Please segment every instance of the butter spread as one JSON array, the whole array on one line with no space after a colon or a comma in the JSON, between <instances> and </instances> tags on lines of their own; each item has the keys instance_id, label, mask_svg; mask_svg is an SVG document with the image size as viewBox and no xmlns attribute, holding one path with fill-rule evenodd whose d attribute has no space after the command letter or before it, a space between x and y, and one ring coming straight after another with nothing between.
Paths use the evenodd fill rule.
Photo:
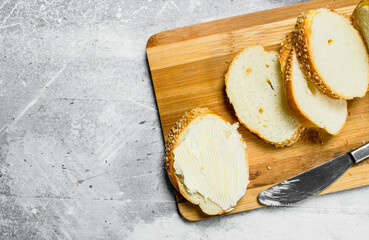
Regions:
<instances>
[{"instance_id":1,"label":"butter spread","mask_svg":"<svg viewBox=\"0 0 369 240\"><path fill-rule=\"evenodd\" d=\"M219 205L223 209L229 211L245 193L248 183L248 171L246 165L246 155L245 151L246 145L241 139L241 135L237 132L238 124L231 125L215 115L209 114L204 117L195 119L186 129L181 135L178 140L179 144L174 150L174 168L177 175L183 176L185 186L188 192L192 194L197 193Z\"/></svg>"}]
</instances>

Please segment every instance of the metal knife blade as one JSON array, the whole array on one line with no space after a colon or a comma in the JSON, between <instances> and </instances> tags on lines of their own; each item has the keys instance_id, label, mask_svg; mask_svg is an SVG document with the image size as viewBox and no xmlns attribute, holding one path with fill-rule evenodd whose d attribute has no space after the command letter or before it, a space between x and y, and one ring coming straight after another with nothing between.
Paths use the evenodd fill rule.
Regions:
<instances>
[{"instance_id":1,"label":"metal knife blade","mask_svg":"<svg viewBox=\"0 0 369 240\"><path fill-rule=\"evenodd\" d=\"M262 192L258 196L258 201L262 204L269 206L284 206L295 203L308 198L324 190L334 182L353 165L362 161L369 157L369 143L357 149L335 158L325 163L276 185Z\"/></svg>"}]
</instances>

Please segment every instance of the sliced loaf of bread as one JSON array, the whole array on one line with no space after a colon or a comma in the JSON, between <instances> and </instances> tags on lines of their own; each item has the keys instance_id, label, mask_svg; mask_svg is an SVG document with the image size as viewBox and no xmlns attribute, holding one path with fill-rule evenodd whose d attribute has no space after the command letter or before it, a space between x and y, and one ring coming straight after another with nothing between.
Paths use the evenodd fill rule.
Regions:
<instances>
[{"instance_id":1,"label":"sliced loaf of bread","mask_svg":"<svg viewBox=\"0 0 369 240\"><path fill-rule=\"evenodd\" d=\"M295 116L303 125L310 127L317 127L323 129L330 134L335 135L343 128L347 117L347 100L343 99L334 99L327 96L320 92L315 84L307 79L300 67L295 50L292 46L292 34L289 34L283 43L280 58L281 64L285 65L284 78L284 83L288 105Z\"/></svg>"},{"instance_id":2,"label":"sliced loaf of bread","mask_svg":"<svg viewBox=\"0 0 369 240\"><path fill-rule=\"evenodd\" d=\"M225 76L226 91L229 99L234 108L239 121L252 132L256 134L265 141L278 147L289 146L296 142L300 136L304 128L291 113L287 103L283 87L283 82L281 68L279 62L279 54L276 52L266 52L262 46L254 46L243 50L235 56Z\"/></svg>"},{"instance_id":3,"label":"sliced loaf of bread","mask_svg":"<svg viewBox=\"0 0 369 240\"><path fill-rule=\"evenodd\" d=\"M196 108L191 111L184 114L171 130L166 143L166 154L165 158L168 175L173 185L188 201L199 206L203 212L209 215L216 215L231 211L238 201L245 193L249 180L248 160L246 150L246 145L241 136L237 131L238 124L232 125L218 115L206 108Z\"/></svg>"},{"instance_id":4,"label":"sliced loaf of bread","mask_svg":"<svg viewBox=\"0 0 369 240\"><path fill-rule=\"evenodd\" d=\"M331 10L322 8L309 11L300 15L297 20L295 32L296 36L295 46L298 59L305 74L310 80L316 84L320 91L328 96L333 98L352 99L356 97L363 97L366 93L369 82L369 62L367 50L361 37L357 30L353 28L348 18Z\"/></svg>"},{"instance_id":5,"label":"sliced loaf of bread","mask_svg":"<svg viewBox=\"0 0 369 240\"><path fill-rule=\"evenodd\" d=\"M352 15L353 23L354 27L360 32L366 44L368 49L369 49L369 0L362 0L357 6L354 11Z\"/></svg>"}]
</instances>

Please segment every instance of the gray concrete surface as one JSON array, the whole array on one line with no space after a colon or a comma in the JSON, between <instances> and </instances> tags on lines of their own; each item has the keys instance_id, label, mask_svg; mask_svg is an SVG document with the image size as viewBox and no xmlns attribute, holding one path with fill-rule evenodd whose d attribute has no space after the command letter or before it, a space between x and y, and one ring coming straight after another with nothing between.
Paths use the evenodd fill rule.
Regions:
<instances>
[{"instance_id":1,"label":"gray concrete surface","mask_svg":"<svg viewBox=\"0 0 369 240\"><path fill-rule=\"evenodd\" d=\"M153 34L164 30L291 4L299 1L269 1L175 0L99 0L93 1L65 0L0 0L0 239L369 239L369 188L366 187L315 198L293 207L273 209L268 208L193 223L183 220L178 214L172 190L165 177L163 165L163 143L145 51L146 40Z\"/></svg>"}]
</instances>

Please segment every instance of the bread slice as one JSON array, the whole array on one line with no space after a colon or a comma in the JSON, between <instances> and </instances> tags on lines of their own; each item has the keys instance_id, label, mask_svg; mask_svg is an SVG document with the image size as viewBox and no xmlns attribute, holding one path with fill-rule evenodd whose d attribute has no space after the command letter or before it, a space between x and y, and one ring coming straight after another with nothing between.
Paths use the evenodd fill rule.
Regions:
<instances>
[{"instance_id":1,"label":"bread slice","mask_svg":"<svg viewBox=\"0 0 369 240\"><path fill-rule=\"evenodd\" d=\"M360 32L366 44L368 50L369 48L369 0L362 0L357 6L353 12L352 16L353 22L354 27Z\"/></svg>"},{"instance_id":2,"label":"bread slice","mask_svg":"<svg viewBox=\"0 0 369 240\"><path fill-rule=\"evenodd\" d=\"M311 127L317 127L323 129L330 134L337 135L344 126L347 116L347 100L343 99L334 99L327 96L320 92L314 83L306 79L304 74L299 65L296 52L292 47L292 43L290 40L290 47L281 47L286 49L290 48L291 50L288 55L284 76L284 83L288 105L297 119L306 126ZM281 61L285 60L286 50L281 57ZM291 37L291 35L286 37L286 39Z\"/></svg>"},{"instance_id":3,"label":"bread slice","mask_svg":"<svg viewBox=\"0 0 369 240\"><path fill-rule=\"evenodd\" d=\"M166 154L165 158L168 175L173 185L188 201L199 206L203 212L209 215L216 215L231 211L238 201L245 193L249 180L248 160L246 150L246 145L243 140L241 135L237 132L238 124L232 125L218 115L206 108L196 108L189 112L186 112L170 131L166 144Z\"/></svg>"},{"instance_id":4,"label":"bread slice","mask_svg":"<svg viewBox=\"0 0 369 240\"><path fill-rule=\"evenodd\" d=\"M288 106L284 92L281 68L279 62L279 54L276 52L268 52L264 50L262 46L256 46L245 49L235 56L225 76L226 90L229 99L234 108L239 121L252 132L256 134L265 141L278 147L289 146L296 142L300 136L304 128L296 119L292 114Z\"/></svg>"},{"instance_id":5,"label":"bread slice","mask_svg":"<svg viewBox=\"0 0 369 240\"><path fill-rule=\"evenodd\" d=\"M296 39L295 45L298 59L306 76L317 85L320 91L328 96L333 98L352 99L356 97L363 97L366 93L369 82L369 63L368 54L364 43L358 31L354 29L347 17L330 10L322 8L309 11L300 15L297 20L295 29Z\"/></svg>"}]
</instances>

